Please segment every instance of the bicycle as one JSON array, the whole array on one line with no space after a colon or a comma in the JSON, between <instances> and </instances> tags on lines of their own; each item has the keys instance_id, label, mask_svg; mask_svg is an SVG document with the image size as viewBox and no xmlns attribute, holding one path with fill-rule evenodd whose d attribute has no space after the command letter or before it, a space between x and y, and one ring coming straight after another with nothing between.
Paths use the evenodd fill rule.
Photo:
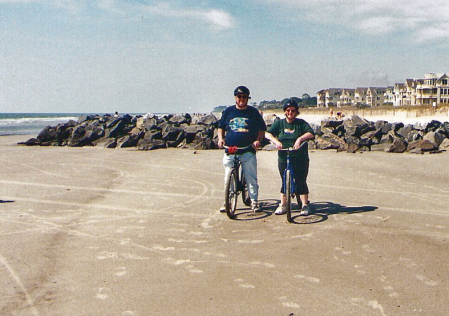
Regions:
<instances>
[{"instance_id":1,"label":"bicycle","mask_svg":"<svg viewBox=\"0 0 449 316\"><path fill-rule=\"evenodd\" d=\"M297 202L300 209L302 208L302 203L299 195L296 195L296 189L297 191L296 183L294 175L293 167L290 162L290 153L294 151L300 150L308 142L303 142L298 149L293 149L292 147L284 149L278 149L281 151L287 151L287 155L286 160L287 164L283 176L283 186L285 190L286 199L287 221L291 223L292 222L291 209L291 199L296 196Z\"/></svg>"},{"instance_id":2,"label":"bicycle","mask_svg":"<svg viewBox=\"0 0 449 316\"><path fill-rule=\"evenodd\" d=\"M249 196L247 184L241 166L241 162L238 154L242 153L252 146L252 145L242 148L237 147L233 146L225 146L226 154L234 154L233 165L230 171L225 183L225 207L227 216L231 219L233 219L236 217L235 212L237 204L238 195L241 193L243 203L247 206L251 206L251 200Z\"/></svg>"}]
</instances>

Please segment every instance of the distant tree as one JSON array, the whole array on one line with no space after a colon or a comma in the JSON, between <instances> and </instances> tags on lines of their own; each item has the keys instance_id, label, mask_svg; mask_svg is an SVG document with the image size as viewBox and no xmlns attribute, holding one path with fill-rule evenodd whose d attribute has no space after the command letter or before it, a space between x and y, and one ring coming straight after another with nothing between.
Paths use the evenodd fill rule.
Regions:
<instances>
[{"instance_id":1,"label":"distant tree","mask_svg":"<svg viewBox=\"0 0 449 316\"><path fill-rule=\"evenodd\" d=\"M280 104L283 108L283 106L288 100L289 102L291 98L284 98L281 102L280 100Z\"/></svg>"},{"instance_id":2,"label":"distant tree","mask_svg":"<svg viewBox=\"0 0 449 316\"><path fill-rule=\"evenodd\" d=\"M291 97L290 99L295 101L299 104L297 105L301 104L302 101L301 100L299 97Z\"/></svg>"},{"instance_id":3,"label":"distant tree","mask_svg":"<svg viewBox=\"0 0 449 316\"><path fill-rule=\"evenodd\" d=\"M213 112L220 113L226 109L228 107L226 106L221 105L223 106L218 106L213 109Z\"/></svg>"}]
</instances>

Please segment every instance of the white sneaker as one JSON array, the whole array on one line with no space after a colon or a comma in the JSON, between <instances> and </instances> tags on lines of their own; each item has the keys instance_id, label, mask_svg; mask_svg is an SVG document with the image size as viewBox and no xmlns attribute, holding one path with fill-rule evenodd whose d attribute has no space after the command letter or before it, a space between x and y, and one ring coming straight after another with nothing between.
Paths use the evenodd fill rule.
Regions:
<instances>
[{"instance_id":1,"label":"white sneaker","mask_svg":"<svg viewBox=\"0 0 449 316\"><path fill-rule=\"evenodd\" d=\"M222 213L226 212L226 209L224 204L220 207L219 211Z\"/></svg>"},{"instance_id":2,"label":"white sneaker","mask_svg":"<svg viewBox=\"0 0 449 316\"><path fill-rule=\"evenodd\" d=\"M281 215L286 214L287 210L287 206L286 205L282 205L280 204L276 210L275 213L277 215Z\"/></svg>"},{"instance_id":3,"label":"white sneaker","mask_svg":"<svg viewBox=\"0 0 449 316\"><path fill-rule=\"evenodd\" d=\"M262 212L262 210L257 201L252 201L252 203L251 207L253 212Z\"/></svg>"},{"instance_id":4,"label":"white sneaker","mask_svg":"<svg viewBox=\"0 0 449 316\"><path fill-rule=\"evenodd\" d=\"M308 205L304 205L302 208L301 213L300 211L300 216L308 216L310 211L310 209Z\"/></svg>"}]
</instances>

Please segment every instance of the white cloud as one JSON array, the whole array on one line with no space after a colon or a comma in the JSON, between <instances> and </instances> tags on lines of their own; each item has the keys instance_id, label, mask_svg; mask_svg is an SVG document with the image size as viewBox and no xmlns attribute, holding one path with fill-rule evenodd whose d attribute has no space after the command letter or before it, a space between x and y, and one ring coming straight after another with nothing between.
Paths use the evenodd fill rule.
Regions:
<instances>
[{"instance_id":1,"label":"white cloud","mask_svg":"<svg viewBox=\"0 0 449 316\"><path fill-rule=\"evenodd\" d=\"M90 10L98 9L110 13L117 13L123 15L129 15L138 14L141 10L154 15L175 19L195 20L208 24L214 28L219 30L232 28L236 25L236 21L231 14L223 10L217 9L195 9L191 6L183 7L176 6L173 1L161 1L151 5L146 5L139 1L111 0L20 0L0 0L0 3L14 3L18 4L33 3L39 3L46 5L53 6L65 10L71 14L81 16Z\"/></svg>"},{"instance_id":2,"label":"white cloud","mask_svg":"<svg viewBox=\"0 0 449 316\"><path fill-rule=\"evenodd\" d=\"M228 13L224 11L215 9L205 10L181 9L174 8L174 7L167 3L159 3L152 6L148 6L145 8L146 12L157 15L165 17L174 18L182 18L193 19L203 21L209 23L214 26L221 29L226 29L234 27L235 21L233 17Z\"/></svg>"},{"instance_id":3,"label":"white cloud","mask_svg":"<svg viewBox=\"0 0 449 316\"><path fill-rule=\"evenodd\" d=\"M223 29L231 28L233 27L235 23L233 17L229 14L226 12L219 10L210 10L206 12L201 12L200 14L204 19L205 20L210 22L214 25L220 28L225 28Z\"/></svg>"},{"instance_id":4,"label":"white cloud","mask_svg":"<svg viewBox=\"0 0 449 316\"><path fill-rule=\"evenodd\" d=\"M361 0L357 1L351 0L257 0L259 1L285 5L291 8L297 9L299 17L318 23L337 24L342 25L348 28L355 29L362 33L377 35L393 34L397 32L402 33L407 30L415 40L431 39L436 40L438 39L449 38L449 28L447 28L449 21L449 1L445 0L437 0L433 1L423 0L416 0L412 1L406 0ZM417 39L416 34L421 34Z\"/></svg>"}]
</instances>

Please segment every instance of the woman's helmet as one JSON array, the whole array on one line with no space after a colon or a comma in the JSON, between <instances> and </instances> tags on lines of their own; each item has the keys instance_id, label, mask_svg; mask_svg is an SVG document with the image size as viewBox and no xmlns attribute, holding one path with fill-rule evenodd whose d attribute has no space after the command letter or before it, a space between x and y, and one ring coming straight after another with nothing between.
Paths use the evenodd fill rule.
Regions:
<instances>
[{"instance_id":1,"label":"woman's helmet","mask_svg":"<svg viewBox=\"0 0 449 316\"><path fill-rule=\"evenodd\" d=\"M292 107L293 105L298 112L299 107L298 103L294 100L290 99L291 100L286 101L283 106L283 111L285 111L288 107Z\"/></svg>"},{"instance_id":2,"label":"woman's helmet","mask_svg":"<svg viewBox=\"0 0 449 316\"><path fill-rule=\"evenodd\" d=\"M244 94L249 96L250 95L250 91L247 87L243 86L238 86L234 91L234 96L236 96L238 94Z\"/></svg>"}]
</instances>

